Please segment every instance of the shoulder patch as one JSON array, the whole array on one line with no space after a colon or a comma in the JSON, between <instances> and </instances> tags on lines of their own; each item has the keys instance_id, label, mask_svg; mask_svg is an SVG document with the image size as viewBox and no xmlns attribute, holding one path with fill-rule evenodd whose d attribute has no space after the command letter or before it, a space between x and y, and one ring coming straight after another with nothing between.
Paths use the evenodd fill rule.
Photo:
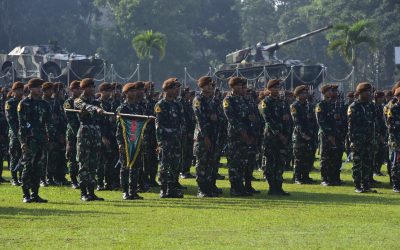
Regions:
<instances>
[{"instance_id":1,"label":"shoulder patch","mask_svg":"<svg viewBox=\"0 0 400 250\"><path fill-rule=\"evenodd\" d=\"M23 102L19 102L17 109L18 112L20 112L22 107L21 103Z\"/></svg>"},{"instance_id":2,"label":"shoulder patch","mask_svg":"<svg viewBox=\"0 0 400 250\"><path fill-rule=\"evenodd\" d=\"M71 107L70 103L69 102L65 102L63 106L64 106L64 109L70 109Z\"/></svg>"},{"instance_id":3,"label":"shoulder patch","mask_svg":"<svg viewBox=\"0 0 400 250\"><path fill-rule=\"evenodd\" d=\"M352 111L350 107L349 106L347 113L347 114L349 117L352 113Z\"/></svg>"},{"instance_id":4,"label":"shoulder patch","mask_svg":"<svg viewBox=\"0 0 400 250\"><path fill-rule=\"evenodd\" d=\"M264 100L262 101L261 102L261 108L264 109L267 107L267 106Z\"/></svg>"},{"instance_id":5,"label":"shoulder patch","mask_svg":"<svg viewBox=\"0 0 400 250\"><path fill-rule=\"evenodd\" d=\"M383 111L384 115L387 115L388 111L389 110L387 106L384 106Z\"/></svg>"},{"instance_id":6,"label":"shoulder patch","mask_svg":"<svg viewBox=\"0 0 400 250\"><path fill-rule=\"evenodd\" d=\"M387 112L386 116L389 118L393 116L391 109L390 108Z\"/></svg>"},{"instance_id":7,"label":"shoulder patch","mask_svg":"<svg viewBox=\"0 0 400 250\"><path fill-rule=\"evenodd\" d=\"M228 108L229 106L229 101L225 99L223 101L223 108Z\"/></svg>"},{"instance_id":8,"label":"shoulder patch","mask_svg":"<svg viewBox=\"0 0 400 250\"><path fill-rule=\"evenodd\" d=\"M318 113L322 111L321 107L319 106L321 105L317 105L315 111Z\"/></svg>"},{"instance_id":9,"label":"shoulder patch","mask_svg":"<svg viewBox=\"0 0 400 250\"><path fill-rule=\"evenodd\" d=\"M160 113L161 111L161 109L159 105L156 105L154 110L155 110L156 113Z\"/></svg>"},{"instance_id":10,"label":"shoulder patch","mask_svg":"<svg viewBox=\"0 0 400 250\"><path fill-rule=\"evenodd\" d=\"M297 112L296 108L293 106L290 108L290 110L292 114L296 114Z\"/></svg>"},{"instance_id":11,"label":"shoulder patch","mask_svg":"<svg viewBox=\"0 0 400 250\"><path fill-rule=\"evenodd\" d=\"M199 108L200 106L200 101L198 100L194 100L194 103L193 104L195 108Z\"/></svg>"},{"instance_id":12,"label":"shoulder patch","mask_svg":"<svg viewBox=\"0 0 400 250\"><path fill-rule=\"evenodd\" d=\"M6 102L5 106L5 110L9 110L10 108L10 106L8 102Z\"/></svg>"}]
</instances>

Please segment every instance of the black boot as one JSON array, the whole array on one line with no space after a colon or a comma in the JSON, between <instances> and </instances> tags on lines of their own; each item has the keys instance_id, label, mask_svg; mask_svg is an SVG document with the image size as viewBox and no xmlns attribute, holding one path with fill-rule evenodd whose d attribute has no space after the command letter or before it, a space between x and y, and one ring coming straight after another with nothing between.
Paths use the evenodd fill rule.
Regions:
<instances>
[{"instance_id":1,"label":"black boot","mask_svg":"<svg viewBox=\"0 0 400 250\"><path fill-rule=\"evenodd\" d=\"M181 185L177 182L175 183L169 183L167 186L167 197L170 198L182 198L184 197L182 191L182 190L179 186Z\"/></svg>"},{"instance_id":2,"label":"black boot","mask_svg":"<svg viewBox=\"0 0 400 250\"><path fill-rule=\"evenodd\" d=\"M243 196L243 194L239 188L237 184L237 182L231 181L230 195L233 196L240 197L238 196Z\"/></svg>"},{"instance_id":3,"label":"black boot","mask_svg":"<svg viewBox=\"0 0 400 250\"><path fill-rule=\"evenodd\" d=\"M36 187L32 187L31 200L32 202L41 203L47 203L48 201L49 200L42 199L39 195L39 186L34 186Z\"/></svg>"},{"instance_id":4,"label":"black boot","mask_svg":"<svg viewBox=\"0 0 400 250\"><path fill-rule=\"evenodd\" d=\"M276 194L282 196L290 196L290 193L284 191L282 187L282 182L275 182L276 190Z\"/></svg>"},{"instance_id":5,"label":"black boot","mask_svg":"<svg viewBox=\"0 0 400 250\"><path fill-rule=\"evenodd\" d=\"M95 185L94 184L90 184L88 187L88 195L89 201L104 201L104 199L99 197L95 195L94 191L95 187L94 189Z\"/></svg>"},{"instance_id":6,"label":"black boot","mask_svg":"<svg viewBox=\"0 0 400 250\"><path fill-rule=\"evenodd\" d=\"M87 189L85 185L81 184L80 187L81 194L81 198L80 198L81 200L86 202L90 200L89 199L87 192Z\"/></svg>"},{"instance_id":7,"label":"black boot","mask_svg":"<svg viewBox=\"0 0 400 250\"><path fill-rule=\"evenodd\" d=\"M276 195L276 187L272 181L268 181L269 187L268 193L266 194L271 195Z\"/></svg>"},{"instance_id":8,"label":"black boot","mask_svg":"<svg viewBox=\"0 0 400 250\"><path fill-rule=\"evenodd\" d=\"M363 191L363 190L360 183L358 182L356 182L355 185L355 192L358 193L362 193Z\"/></svg>"},{"instance_id":9,"label":"black boot","mask_svg":"<svg viewBox=\"0 0 400 250\"><path fill-rule=\"evenodd\" d=\"M252 186L251 181L246 181L245 186L245 192L252 194L259 194L262 193L258 190L255 190Z\"/></svg>"},{"instance_id":10,"label":"black boot","mask_svg":"<svg viewBox=\"0 0 400 250\"><path fill-rule=\"evenodd\" d=\"M22 187L23 195L23 202L26 203L30 203L32 202L29 190L28 188Z\"/></svg>"},{"instance_id":11,"label":"black boot","mask_svg":"<svg viewBox=\"0 0 400 250\"><path fill-rule=\"evenodd\" d=\"M167 189L167 185L165 184L161 184L160 193L160 198L168 198Z\"/></svg>"}]
</instances>

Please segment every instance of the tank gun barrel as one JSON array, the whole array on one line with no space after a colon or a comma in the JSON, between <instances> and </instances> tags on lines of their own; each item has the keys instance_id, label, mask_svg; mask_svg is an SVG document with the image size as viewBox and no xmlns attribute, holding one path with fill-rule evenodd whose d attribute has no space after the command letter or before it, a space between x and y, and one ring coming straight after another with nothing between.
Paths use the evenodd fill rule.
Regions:
<instances>
[{"instance_id":1,"label":"tank gun barrel","mask_svg":"<svg viewBox=\"0 0 400 250\"><path fill-rule=\"evenodd\" d=\"M262 47L261 50L269 52L271 55L276 51L278 50L283 46L297 41L313 35L324 31L332 28L334 26L330 25L325 27L324 27L308 33L303 34L299 36L289 39L285 41L279 42L265 46Z\"/></svg>"}]
</instances>

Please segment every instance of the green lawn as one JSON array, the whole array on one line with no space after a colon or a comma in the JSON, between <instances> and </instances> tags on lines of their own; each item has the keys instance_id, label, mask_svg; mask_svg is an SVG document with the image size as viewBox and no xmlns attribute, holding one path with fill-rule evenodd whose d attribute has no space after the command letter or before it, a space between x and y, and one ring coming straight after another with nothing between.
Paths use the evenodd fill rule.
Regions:
<instances>
[{"instance_id":1,"label":"green lawn","mask_svg":"<svg viewBox=\"0 0 400 250\"><path fill-rule=\"evenodd\" d=\"M341 187L323 187L319 185L295 185L290 182L291 172L286 172L284 188L293 195L289 197L270 197L266 195L267 184L262 181L254 181L254 187L263 191L260 195L247 198L229 198L229 184L227 180L218 181L218 186L225 190L222 198L205 198L201 199L196 197L196 184L194 180L183 180L182 184L188 186L184 199L160 199L157 190L144 194L145 199L141 201L122 201L120 192L112 191L96 192L99 196L104 197L107 201L84 203L79 200L79 191L66 187L55 187L41 188L41 195L51 201L47 204L22 204L21 190L8 184L0 184L0 245L2 249L41 248L51 249L64 248L88 248L107 249L111 248L150 249L242 249L256 248L263 249L333 249L398 249L400 240L400 195L392 193L387 177L376 178L384 183L378 188L379 194L355 194L351 181L350 165L346 165L346 169L342 175L347 184ZM319 180L319 172L312 172L312 177ZM261 179L261 173L256 171L255 176ZM9 171L5 171L5 177L9 178ZM226 175L227 171L224 167L221 172Z\"/></svg>"}]
</instances>

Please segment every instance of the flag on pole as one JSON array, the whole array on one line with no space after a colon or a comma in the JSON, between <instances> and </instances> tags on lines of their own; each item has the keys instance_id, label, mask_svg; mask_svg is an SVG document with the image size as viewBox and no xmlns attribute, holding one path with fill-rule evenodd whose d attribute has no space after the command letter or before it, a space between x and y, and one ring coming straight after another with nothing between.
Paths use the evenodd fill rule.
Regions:
<instances>
[{"instance_id":1,"label":"flag on pole","mask_svg":"<svg viewBox=\"0 0 400 250\"><path fill-rule=\"evenodd\" d=\"M124 142L125 146L125 151L127 162L128 168L132 168L139 154L144 132L147 125L150 119L133 119L127 117L119 116L121 126L122 124Z\"/></svg>"}]
</instances>

